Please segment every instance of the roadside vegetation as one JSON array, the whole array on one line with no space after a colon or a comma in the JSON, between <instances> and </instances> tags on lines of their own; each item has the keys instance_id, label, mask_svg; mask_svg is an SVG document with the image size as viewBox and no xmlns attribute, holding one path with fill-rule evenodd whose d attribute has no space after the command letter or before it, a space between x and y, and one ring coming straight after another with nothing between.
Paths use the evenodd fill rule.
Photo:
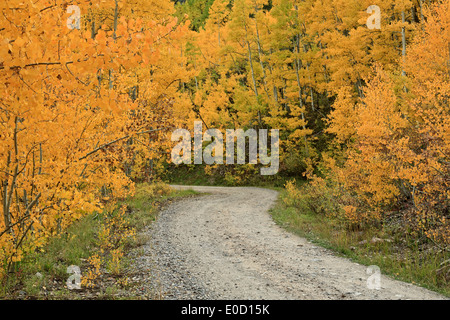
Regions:
<instances>
[{"instance_id":1,"label":"roadside vegetation","mask_svg":"<svg viewBox=\"0 0 450 320\"><path fill-rule=\"evenodd\" d=\"M425 235L411 233L411 229L402 219L402 212L390 212L383 221L360 223L354 223L345 216L345 210L340 211L338 200L325 192L321 191L311 183L303 181L296 185L292 182L287 182L287 188L280 193L280 198L271 212L274 221L291 232L306 238L316 244L332 250L339 255L353 260L364 265L377 265L383 274L388 275L394 278L427 288L450 297L450 255L447 249L437 245L428 239Z\"/></svg>"},{"instance_id":2,"label":"roadside vegetation","mask_svg":"<svg viewBox=\"0 0 450 320\"><path fill-rule=\"evenodd\" d=\"M1 299L140 299L139 290L134 290L135 283L131 281L128 268L130 263L129 252L136 250L148 240L141 232L151 225L157 218L158 210L163 206L176 199L197 194L191 190L175 191L166 184L161 182L151 184L145 183L137 184L135 195L119 202L105 204L105 209L101 212L96 212L80 219L73 224L62 234L50 240L48 244L41 249L25 257L16 266L17 271L2 279L0 295ZM81 275L81 290L69 289L67 285L67 280L71 275L66 268L72 265L80 267ZM159 293L155 292L155 299Z\"/></svg>"},{"instance_id":3,"label":"roadside vegetation","mask_svg":"<svg viewBox=\"0 0 450 320\"><path fill-rule=\"evenodd\" d=\"M171 164L167 168L163 173L165 181L172 184L211 186L251 186L276 188L281 189L289 179L292 179L292 175L282 173L270 176L264 176L260 175L260 169L258 165L251 165L247 164L241 165L180 165L176 166ZM301 179L303 177L297 176Z\"/></svg>"}]
</instances>

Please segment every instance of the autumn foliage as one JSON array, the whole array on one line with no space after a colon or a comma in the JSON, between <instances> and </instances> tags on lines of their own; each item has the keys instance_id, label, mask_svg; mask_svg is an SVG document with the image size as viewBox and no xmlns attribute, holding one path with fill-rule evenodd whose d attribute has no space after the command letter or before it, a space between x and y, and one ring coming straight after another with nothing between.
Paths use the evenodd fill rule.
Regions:
<instances>
[{"instance_id":1,"label":"autumn foliage","mask_svg":"<svg viewBox=\"0 0 450 320\"><path fill-rule=\"evenodd\" d=\"M133 181L149 179L156 162L170 152L170 129L181 127L191 128L195 120L201 120L205 127L223 129L280 129L280 172L297 177L304 174L311 179L308 191L313 211L338 217L353 226L381 221L393 212L399 212L407 230L441 246L449 244L450 154L449 108L450 46L450 1L394 0L383 1L313 0L242 0L188 1L183 5L160 0L54 1L5 0L0 3L0 181L1 185L0 258L3 272L10 270L26 253L39 248L77 219L102 208L103 204L134 193ZM225 170L207 167L208 172L223 172L229 184L244 183L243 176L252 174L252 169L245 167L231 171L243 173L238 177ZM369 6L375 4L381 9L381 29L370 29L366 24ZM81 12L80 30L68 28L68 5L77 5ZM287 187L293 204L305 198L291 182Z\"/></svg>"},{"instance_id":2,"label":"autumn foliage","mask_svg":"<svg viewBox=\"0 0 450 320\"><path fill-rule=\"evenodd\" d=\"M449 99L450 81L449 63L450 7L448 1L426 12L427 20L417 32L416 36L407 51L407 55L400 65L406 76L397 77L380 66L376 67L372 76L368 79L363 98L356 104L349 103L348 98L344 93L338 97L335 110L332 114L330 128L340 142L351 141L346 143L347 148L344 161L339 165L335 164L329 168L335 173L335 177L345 189L355 193L362 203L358 206L352 207L355 212L382 212L389 208L397 207L403 210L405 222L411 229L424 235L437 243L448 245L450 240L450 230L448 221L450 193L450 165L449 158L450 118ZM339 131L340 126L348 122L348 117L354 120L351 131Z\"/></svg>"},{"instance_id":3,"label":"autumn foliage","mask_svg":"<svg viewBox=\"0 0 450 320\"><path fill-rule=\"evenodd\" d=\"M201 119L207 126L217 128L281 128L280 173L294 176L304 173L312 180L307 189L297 192L292 184L286 185L293 202L300 201L303 193L309 195L313 211L340 217L353 227L384 221L391 213L399 212L406 231L445 247L449 241L449 109L448 105L450 64L449 41L449 1L355 1L333 0L329 1L257 0L216 1L209 7L209 15L202 27L195 26L196 34L186 43L187 68L192 71L191 80L183 85L180 100L191 106L190 116L186 121L187 127L196 119ZM381 10L381 29L369 28L366 22L370 15L366 10L375 3Z\"/></svg>"},{"instance_id":4,"label":"autumn foliage","mask_svg":"<svg viewBox=\"0 0 450 320\"><path fill-rule=\"evenodd\" d=\"M2 214L0 218L0 263L3 271L9 270L27 253L44 245L49 238L63 232L68 225L85 215L102 209L102 202L125 197L134 192L133 179L145 179L149 162L157 157L164 145L158 137L176 123L171 119L175 89L170 88L181 75L177 73L177 64L181 58L174 42L182 38L186 27L176 25L176 19L169 17L170 5L163 14L139 16L139 10L130 18L126 6L135 5L144 11L145 5L133 2L105 1L98 5L91 5L89 1L76 2L82 12L80 29L68 28L67 21L71 15L67 10L68 3L64 1L22 1L8 0L1 2L0 49L0 173Z\"/></svg>"}]
</instances>

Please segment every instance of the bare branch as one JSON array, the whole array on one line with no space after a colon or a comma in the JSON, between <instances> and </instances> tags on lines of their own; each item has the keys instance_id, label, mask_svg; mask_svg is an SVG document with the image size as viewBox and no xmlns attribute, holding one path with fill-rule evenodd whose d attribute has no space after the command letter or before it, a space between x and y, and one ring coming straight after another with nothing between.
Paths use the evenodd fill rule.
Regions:
<instances>
[{"instance_id":1,"label":"bare branch","mask_svg":"<svg viewBox=\"0 0 450 320\"><path fill-rule=\"evenodd\" d=\"M112 141L104 144L90 152L84 156L78 159L80 160L80 161L99 151L104 149L116 143L129 138L135 135L139 135L149 133L160 131L167 129L174 128L172 127L166 127L162 128L143 131L138 133L127 135L125 136Z\"/></svg>"}]
</instances>

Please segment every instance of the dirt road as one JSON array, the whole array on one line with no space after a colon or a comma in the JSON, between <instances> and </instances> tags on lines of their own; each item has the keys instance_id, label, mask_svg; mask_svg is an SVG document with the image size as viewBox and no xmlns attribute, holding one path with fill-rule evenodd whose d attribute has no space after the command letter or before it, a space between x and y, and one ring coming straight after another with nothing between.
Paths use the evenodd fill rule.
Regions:
<instances>
[{"instance_id":1,"label":"dirt road","mask_svg":"<svg viewBox=\"0 0 450 320\"><path fill-rule=\"evenodd\" d=\"M270 189L230 187L197 187L173 186L178 189L190 188L208 195L177 201L162 211L157 221L149 232L151 239L145 247L145 253L138 263L152 270L153 277L149 283L159 288L162 298L167 299L355 299L443 299L444 297L419 287L393 280L383 275L381 269L380 288L375 290L376 282L372 282L372 290L366 281L372 276L367 273L367 267L337 256L328 250L317 246L304 239L289 233L274 223L268 211L277 198L277 192Z\"/></svg>"}]
</instances>

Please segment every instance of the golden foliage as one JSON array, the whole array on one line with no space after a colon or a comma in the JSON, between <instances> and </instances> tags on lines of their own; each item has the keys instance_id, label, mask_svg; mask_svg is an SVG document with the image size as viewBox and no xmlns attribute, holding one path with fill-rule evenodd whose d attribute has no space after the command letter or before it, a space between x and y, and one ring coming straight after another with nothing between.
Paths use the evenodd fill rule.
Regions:
<instances>
[{"instance_id":1,"label":"golden foliage","mask_svg":"<svg viewBox=\"0 0 450 320\"><path fill-rule=\"evenodd\" d=\"M102 210L103 202L125 197L134 193L133 180L148 177L149 160L158 158L165 147L161 139L168 128L175 124L172 117L173 100L176 94L176 81L184 76L177 69L183 59L172 42L181 39L186 32L186 25L177 26L175 18L155 16L155 20L126 17L126 8L137 4L124 1L110 1L92 5L87 2L79 3L82 16L81 30L67 28L69 15L66 1L40 1L34 4L28 1L8 0L1 3L2 24L0 28L0 160L1 207L0 226L0 265L10 270L26 253L44 245L49 237L59 234L74 221L85 215ZM170 12L170 5L164 5L164 14ZM109 25L102 21L116 21Z\"/></svg>"}]
</instances>

